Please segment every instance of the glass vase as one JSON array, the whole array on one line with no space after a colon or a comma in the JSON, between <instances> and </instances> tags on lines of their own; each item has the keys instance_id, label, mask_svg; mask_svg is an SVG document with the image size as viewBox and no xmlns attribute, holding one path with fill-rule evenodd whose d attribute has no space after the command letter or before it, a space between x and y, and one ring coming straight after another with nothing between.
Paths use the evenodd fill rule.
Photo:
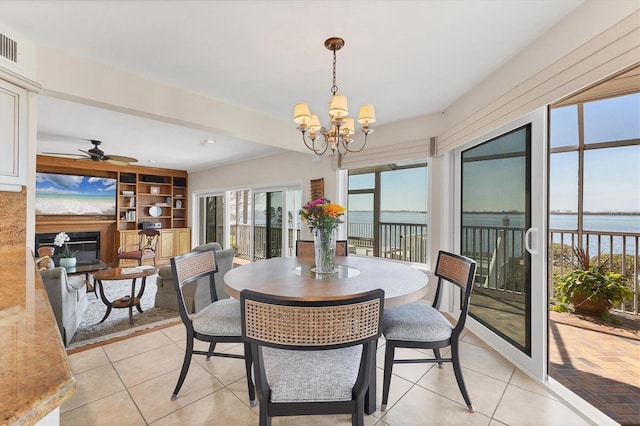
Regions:
<instances>
[{"instance_id":1,"label":"glass vase","mask_svg":"<svg viewBox=\"0 0 640 426\"><path fill-rule=\"evenodd\" d=\"M327 230L315 229L314 234L315 262L316 267L311 270L317 273L331 273L335 272L334 263L335 259L336 239L336 229Z\"/></svg>"},{"instance_id":2,"label":"glass vase","mask_svg":"<svg viewBox=\"0 0 640 426\"><path fill-rule=\"evenodd\" d=\"M76 261L78 260L74 257L70 257L72 258L60 258L59 261L59 265L62 267L67 268L71 268L76 266Z\"/></svg>"}]
</instances>

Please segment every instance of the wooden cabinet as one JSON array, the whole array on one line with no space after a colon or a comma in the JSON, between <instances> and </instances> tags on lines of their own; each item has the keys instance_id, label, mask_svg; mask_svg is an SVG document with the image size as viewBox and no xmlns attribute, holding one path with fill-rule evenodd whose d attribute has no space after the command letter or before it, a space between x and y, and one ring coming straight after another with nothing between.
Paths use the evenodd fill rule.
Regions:
<instances>
[{"instance_id":1,"label":"wooden cabinet","mask_svg":"<svg viewBox=\"0 0 640 426\"><path fill-rule=\"evenodd\" d=\"M159 257L160 261L169 261L173 257L191 251L191 233L189 228L177 228L169 230L161 230L160 238Z\"/></svg>"},{"instance_id":2,"label":"wooden cabinet","mask_svg":"<svg viewBox=\"0 0 640 426\"><path fill-rule=\"evenodd\" d=\"M156 264L160 265L169 263L170 259L175 256L191 251L191 230L188 228L178 228L176 229L161 229L160 232L158 247L156 254ZM138 230L126 230L120 232L119 245L129 244L137 244L139 240ZM137 261L124 260L120 262L122 266L133 266L137 265ZM145 262L152 263L150 261Z\"/></svg>"},{"instance_id":3,"label":"wooden cabinet","mask_svg":"<svg viewBox=\"0 0 640 426\"><path fill-rule=\"evenodd\" d=\"M0 130L0 182L0 190L18 192L27 184L27 145L27 91L0 78L0 117L1 121Z\"/></svg>"}]
</instances>

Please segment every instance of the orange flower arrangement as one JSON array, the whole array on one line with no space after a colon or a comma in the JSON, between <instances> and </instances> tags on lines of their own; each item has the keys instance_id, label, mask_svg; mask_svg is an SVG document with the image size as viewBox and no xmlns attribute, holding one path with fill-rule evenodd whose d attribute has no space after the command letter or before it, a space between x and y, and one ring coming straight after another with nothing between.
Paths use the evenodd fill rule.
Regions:
<instances>
[{"instance_id":1,"label":"orange flower arrangement","mask_svg":"<svg viewBox=\"0 0 640 426\"><path fill-rule=\"evenodd\" d=\"M327 199L323 198L308 202L300 211L301 218L307 222L311 230L317 229L327 233L336 228L338 223L341 223L340 217L344 215L346 209L338 204L334 203Z\"/></svg>"}]
</instances>

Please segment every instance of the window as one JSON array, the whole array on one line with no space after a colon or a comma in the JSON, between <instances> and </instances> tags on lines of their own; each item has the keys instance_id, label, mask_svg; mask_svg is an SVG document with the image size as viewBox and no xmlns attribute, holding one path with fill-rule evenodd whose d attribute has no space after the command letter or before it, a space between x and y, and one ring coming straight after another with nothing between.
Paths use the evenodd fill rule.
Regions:
<instances>
[{"instance_id":1,"label":"window","mask_svg":"<svg viewBox=\"0 0 640 426\"><path fill-rule=\"evenodd\" d=\"M628 273L632 278L632 286L637 292L638 280L634 270L634 260L639 255L638 239L640 235L640 122L640 93L631 93L625 95L593 100L584 97L572 104L550 108L550 163L549 238L553 248L549 251L550 277L555 273L562 273L573 266L571 259L572 247L583 247L591 258L612 259L611 267L614 271ZM620 308L626 311L638 314L637 294Z\"/></svg>"},{"instance_id":2,"label":"window","mask_svg":"<svg viewBox=\"0 0 640 426\"><path fill-rule=\"evenodd\" d=\"M427 263L427 199L428 177L426 160L399 163L361 169L349 169L349 186L347 211L349 250L358 254L423 263Z\"/></svg>"}]
</instances>

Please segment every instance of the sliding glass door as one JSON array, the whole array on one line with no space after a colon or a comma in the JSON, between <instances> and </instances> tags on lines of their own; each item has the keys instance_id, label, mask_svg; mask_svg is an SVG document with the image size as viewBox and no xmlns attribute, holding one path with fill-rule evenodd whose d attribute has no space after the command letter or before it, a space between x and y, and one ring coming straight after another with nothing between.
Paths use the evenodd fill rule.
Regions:
<instances>
[{"instance_id":1,"label":"sliding glass door","mask_svg":"<svg viewBox=\"0 0 640 426\"><path fill-rule=\"evenodd\" d=\"M214 195L210 196L203 196L199 198L198 203L199 219L200 217L199 226L198 245L204 244L210 242L218 242L223 248L225 245L225 223L224 219L225 215L225 199L224 195Z\"/></svg>"},{"instance_id":2,"label":"sliding glass door","mask_svg":"<svg viewBox=\"0 0 640 426\"><path fill-rule=\"evenodd\" d=\"M254 192L254 215L255 219L253 237L253 254L254 260L258 260L267 259L275 257L282 257L283 253L283 191L274 191L272 192Z\"/></svg>"},{"instance_id":3,"label":"sliding glass door","mask_svg":"<svg viewBox=\"0 0 640 426\"><path fill-rule=\"evenodd\" d=\"M546 166L544 161L545 141L545 114L542 110L482 138L457 152L457 163L461 169L458 178L459 189L457 237L460 253L477 260L478 268L469 311L480 334L508 357L536 377L543 379L546 362L546 286L544 261L546 200L545 192Z\"/></svg>"}]
</instances>

